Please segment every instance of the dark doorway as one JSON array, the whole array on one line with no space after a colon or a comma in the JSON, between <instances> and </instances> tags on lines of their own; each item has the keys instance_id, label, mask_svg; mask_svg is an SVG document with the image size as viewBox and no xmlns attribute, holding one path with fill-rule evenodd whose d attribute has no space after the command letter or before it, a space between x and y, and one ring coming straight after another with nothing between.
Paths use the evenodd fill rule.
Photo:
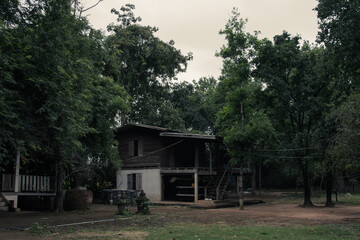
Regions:
<instances>
[{"instance_id":1,"label":"dark doorway","mask_svg":"<svg viewBox=\"0 0 360 240\"><path fill-rule=\"evenodd\" d=\"M166 201L190 201L188 202L194 201L194 182L193 175L191 174L165 174L162 176L163 184L163 196L164 196L163 200Z\"/></svg>"}]
</instances>

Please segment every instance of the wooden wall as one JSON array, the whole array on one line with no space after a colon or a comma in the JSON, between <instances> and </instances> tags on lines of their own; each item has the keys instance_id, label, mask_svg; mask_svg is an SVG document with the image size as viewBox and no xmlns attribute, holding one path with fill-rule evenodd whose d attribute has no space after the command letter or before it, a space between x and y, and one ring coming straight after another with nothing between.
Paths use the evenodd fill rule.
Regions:
<instances>
[{"instance_id":1,"label":"wooden wall","mask_svg":"<svg viewBox=\"0 0 360 240\"><path fill-rule=\"evenodd\" d=\"M119 135L118 139L119 143L118 149L120 157L123 162L123 168L133 168L152 167L156 167L160 166L161 160L161 151L153 153L152 152L159 149L163 148L161 140L157 137L151 134L147 133L140 133L137 132L133 133L128 133ZM131 156L129 153L129 142L135 139L139 141L142 146L142 155L138 156Z\"/></svg>"},{"instance_id":2,"label":"wooden wall","mask_svg":"<svg viewBox=\"0 0 360 240\"><path fill-rule=\"evenodd\" d=\"M125 133L121 133L116 136L119 142L118 151L123 163L123 169L136 168L166 167L169 168L191 168L195 167L195 148L197 145L199 152L199 167L205 167L208 165L205 159L205 146L204 141L200 140L173 138L160 137L158 131L143 129L133 129ZM129 153L129 142L135 139L142 143L142 156L132 156ZM177 143L179 143L171 147L168 146Z\"/></svg>"}]
</instances>

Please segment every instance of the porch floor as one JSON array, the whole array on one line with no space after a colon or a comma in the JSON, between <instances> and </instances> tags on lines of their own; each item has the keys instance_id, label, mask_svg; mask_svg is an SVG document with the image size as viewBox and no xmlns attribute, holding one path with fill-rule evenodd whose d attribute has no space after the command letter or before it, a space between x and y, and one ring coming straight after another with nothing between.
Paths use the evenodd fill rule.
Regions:
<instances>
[{"instance_id":1,"label":"porch floor","mask_svg":"<svg viewBox=\"0 0 360 240\"><path fill-rule=\"evenodd\" d=\"M14 192L2 192L0 193L4 195L5 196L17 196L15 195L20 196L56 196L56 193L50 192L46 193L40 192L16 192L18 193Z\"/></svg>"},{"instance_id":2,"label":"porch floor","mask_svg":"<svg viewBox=\"0 0 360 240\"><path fill-rule=\"evenodd\" d=\"M193 208L208 209L221 208L234 207L239 205L239 200L237 199L227 199L225 200L198 200L198 202L190 202L170 201L165 201L151 202L155 205L170 206L187 206ZM262 200L254 199L250 198L252 199L245 199L244 201L244 205L250 205L264 203Z\"/></svg>"},{"instance_id":3,"label":"porch floor","mask_svg":"<svg viewBox=\"0 0 360 240\"><path fill-rule=\"evenodd\" d=\"M216 208L216 205L214 200L199 200L195 203L196 202L190 202L172 201L163 201L151 202L155 205L172 206L187 206L195 208Z\"/></svg>"}]
</instances>

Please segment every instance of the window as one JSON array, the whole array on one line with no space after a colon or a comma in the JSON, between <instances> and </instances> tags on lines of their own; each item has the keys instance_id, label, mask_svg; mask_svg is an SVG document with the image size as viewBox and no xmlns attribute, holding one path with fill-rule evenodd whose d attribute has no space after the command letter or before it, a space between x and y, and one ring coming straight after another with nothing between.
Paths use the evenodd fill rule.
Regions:
<instances>
[{"instance_id":1,"label":"window","mask_svg":"<svg viewBox=\"0 0 360 240\"><path fill-rule=\"evenodd\" d=\"M127 174L127 189L130 190L142 190L142 174L140 173L135 173L133 174Z\"/></svg>"},{"instance_id":2,"label":"window","mask_svg":"<svg viewBox=\"0 0 360 240\"><path fill-rule=\"evenodd\" d=\"M134 140L133 145L134 146L133 149L133 156L139 156L139 141L138 140Z\"/></svg>"},{"instance_id":3,"label":"window","mask_svg":"<svg viewBox=\"0 0 360 240\"><path fill-rule=\"evenodd\" d=\"M142 141L138 139L134 139L129 141L129 156L142 156L143 154L143 150Z\"/></svg>"}]
</instances>

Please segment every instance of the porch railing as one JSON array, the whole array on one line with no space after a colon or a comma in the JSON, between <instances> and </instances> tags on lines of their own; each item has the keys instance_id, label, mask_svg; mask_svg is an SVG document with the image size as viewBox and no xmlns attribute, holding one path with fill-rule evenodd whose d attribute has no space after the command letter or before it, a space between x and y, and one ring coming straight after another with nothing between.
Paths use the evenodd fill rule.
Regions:
<instances>
[{"instance_id":1,"label":"porch railing","mask_svg":"<svg viewBox=\"0 0 360 240\"><path fill-rule=\"evenodd\" d=\"M55 181L54 177L46 176L23 175L19 175L19 187L18 185L19 192L27 192L42 193L55 192ZM14 192L15 190L15 174L0 174L0 191L5 192Z\"/></svg>"}]
</instances>

